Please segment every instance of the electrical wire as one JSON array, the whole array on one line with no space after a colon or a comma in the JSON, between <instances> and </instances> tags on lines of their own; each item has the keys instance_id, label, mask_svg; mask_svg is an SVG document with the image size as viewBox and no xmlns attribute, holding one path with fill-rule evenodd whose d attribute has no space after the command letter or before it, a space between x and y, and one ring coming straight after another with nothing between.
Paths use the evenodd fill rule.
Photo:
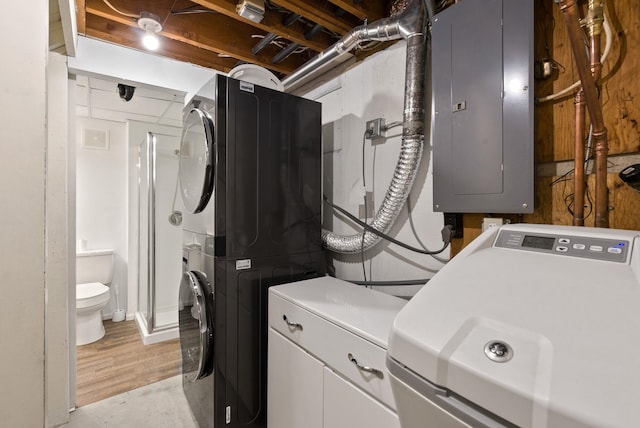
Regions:
<instances>
[{"instance_id":1,"label":"electrical wire","mask_svg":"<svg viewBox=\"0 0 640 428\"><path fill-rule=\"evenodd\" d=\"M426 246L421 240L418 235L413 221L411 203L410 199L410 195L408 195L406 200L409 221L410 227L417 241L420 245L425 251L430 251ZM450 260L439 257L434 254L430 254L431 258L432 257L439 262L447 264Z\"/></svg>"},{"instance_id":2,"label":"electrical wire","mask_svg":"<svg viewBox=\"0 0 640 428\"><path fill-rule=\"evenodd\" d=\"M601 64L605 62L610 52L612 44L612 37L613 39L612 31L606 12L603 12L603 27L606 39L605 46L603 53L600 60ZM572 92L581 86L581 81L577 81L568 87L555 93L541 98L537 98L536 100L538 103L542 103L560 98Z\"/></svg>"},{"instance_id":3,"label":"electrical wire","mask_svg":"<svg viewBox=\"0 0 640 428\"><path fill-rule=\"evenodd\" d=\"M198 5L194 5L187 8L180 9L176 10L171 10L170 13L172 15L185 15L189 14L208 13L217 14L218 12L210 9L199 7Z\"/></svg>"},{"instance_id":4,"label":"electrical wire","mask_svg":"<svg viewBox=\"0 0 640 428\"><path fill-rule=\"evenodd\" d=\"M172 12L174 8L177 1L178 0L174 0L165 17L161 25L163 29L166 25L166 23L170 16L172 16Z\"/></svg>"},{"instance_id":5,"label":"electrical wire","mask_svg":"<svg viewBox=\"0 0 640 428\"><path fill-rule=\"evenodd\" d=\"M592 145L593 135L593 124L590 124L589 129L589 131L585 153L585 160L584 158L585 165L585 169L591 156Z\"/></svg>"},{"instance_id":6,"label":"electrical wire","mask_svg":"<svg viewBox=\"0 0 640 428\"><path fill-rule=\"evenodd\" d=\"M427 278L422 279L401 280L379 281L368 281L346 280L347 281L357 285L372 286L403 286L420 285L424 285L431 279Z\"/></svg>"},{"instance_id":7,"label":"electrical wire","mask_svg":"<svg viewBox=\"0 0 640 428\"><path fill-rule=\"evenodd\" d=\"M281 49L283 49L288 46L288 42L280 40L284 40L280 37L276 37L276 39L275 39L268 44L270 44L276 46ZM304 52L308 50L308 47L302 46L300 46L291 53L294 54L299 54ZM257 34L253 34L252 33L251 38L258 38L262 39L266 36Z\"/></svg>"},{"instance_id":8,"label":"electrical wire","mask_svg":"<svg viewBox=\"0 0 640 428\"><path fill-rule=\"evenodd\" d=\"M107 0L103 0L104 3L110 8L117 13L126 17L134 18L135 19L139 19L140 17L140 15L133 14L127 13L121 11L115 7Z\"/></svg>"},{"instance_id":9,"label":"electrical wire","mask_svg":"<svg viewBox=\"0 0 640 428\"><path fill-rule=\"evenodd\" d=\"M365 152L366 142L366 138L369 133L367 129L363 134L362 141L362 180L364 192L364 223L367 224L367 217L368 209L367 202L366 185ZM364 251L364 247L366 231L366 228L363 228L362 238L360 251L364 281L367 281L366 268L365 264Z\"/></svg>"},{"instance_id":10,"label":"electrical wire","mask_svg":"<svg viewBox=\"0 0 640 428\"><path fill-rule=\"evenodd\" d=\"M363 52L367 52L378 48L376 47L382 43L378 41L371 41L371 42L364 44L358 45L356 46L356 50Z\"/></svg>"},{"instance_id":11,"label":"electrical wire","mask_svg":"<svg viewBox=\"0 0 640 428\"><path fill-rule=\"evenodd\" d=\"M265 5L267 9L273 10L287 15L291 15L291 11L268 0L265 0ZM322 32L327 34L336 39L339 39L343 36L338 33L323 27ZM316 24L302 17L299 17L298 21L308 26L312 27L312 26Z\"/></svg>"},{"instance_id":12,"label":"electrical wire","mask_svg":"<svg viewBox=\"0 0 640 428\"><path fill-rule=\"evenodd\" d=\"M392 243L414 252L429 255L442 253L449 245L451 238L452 230L450 225L446 225L441 231L443 240L445 243L441 249L433 251L426 251L409 245L403 242L397 240L373 227L368 224L363 222L355 216L344 209L334 204L323 194L323 198L327 205L344 215L354 222L368 231Z\"/></svg>"},{"instance_id":13,"label":"electrical wire","mask_svg":"<svg viewBox=\"0 0 640 428\"><path fill-rule=\"evenodd\" d=\"M562 196L563 194L563 202L568 212L572 217L574 213L573 208L575 204L575 196L573 193L565 194L566 190L566 184L570 179L574 172L574 168L550 182L549 186L553 186L560 183L563 183ZM584 205L590 209L584 217L585 220L592 214L593 208L593 202L588 185L589 184L585 184L586 194L588 205Z\"/></svg>"},{"instance_id":14,"label":"electrical wire","mask_svg":"<svg viewBox=\"0 0 640 428\"><path fill-rule=\"evenodd\" d=\"M361 257L362 269L363 273L364 281L367 281L366 267L365 263L364 250L364 245L366 232L366 228L363 228L363 229L360 252ZM366 192L365 190L364 201L364 206L365 216L364 223L367 224L367 203Z\"/></svg>"}]
</instances>

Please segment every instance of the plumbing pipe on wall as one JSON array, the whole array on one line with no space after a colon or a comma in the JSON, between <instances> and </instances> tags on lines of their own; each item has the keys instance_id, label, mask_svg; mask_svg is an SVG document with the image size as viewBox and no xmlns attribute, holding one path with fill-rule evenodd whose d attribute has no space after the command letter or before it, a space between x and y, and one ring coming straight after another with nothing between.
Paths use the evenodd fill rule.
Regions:
<instances>
[{"instance_id":1,"label":"plumbing pipe on wall","mask_svg":"<svg viewBox=\"0 0 640 428\"><path fill-rule=\"evenodd\" d=\"M425 14L431 15L436 8L431 0L411 0L404 11L397 16L381 19L371 24L356 27L335 44L292 73L282 81L285 91L290 91L329 66L336 63L341 57L362 43L368 41L388 41L402 38L407 41L404 106L403 111L403 134L400 154L391 182L383 200L370 225L379 231L385 233L390 229L402 209L411 190L420 161L424 145L425 97L426 44L427 40L425 32ZM366 250L380 241L381 237L369 232L343 236L324 230L322 234L323 246L332 251L342 253L353 253Z\"/></svg>"},{"instance_id":2,"label":"plumbing pipe on wall","mask_svg":"<svg viewBox=\"0 0 640 428\"><path fill-rule=\"evenodd\" d=\"M595 170L596 178L595 201L595 227L609 227L608 208L607 167L607 156L608 148L607 131L605 126L595 77L592 73L592 67L584 47L583 38L583 33L580 27L577 0L556 0L562 12L564 22L568 33L573 54L584 93L586 105L591 121L592 133L595 144Z\"/></svg>"},{"instance_id":3,"label":"plumbing pipe on wall","mask_svg":"<svg viewBox=\"0 0 640 428\"><path fill-rule=\"evenodd\" d=\"M584 93L582 88L575 94L576 124L574 158L574 198L573 225L578 226L584 226L584 201L586 185L585 180L585 163L587 160L585 157L585 104ZM600 58L600 46L604 20L604 12L602 0L589 0L588 13L585 22L589 35L590 47L590 70L597 87L601 76L602 64Z\"/></svg>"},{"instance_id":4,"label":"plumbing pipe on wall","mask_svg":"<svg viewBox=\"0 0 640 428\"><path fill-rule=\"evenodd\" d=\"M573 226L584 226L584 199L586 186L585 179L585 124L586 114L585 105L584 92L581 87L574 97L575 115L574 157L574 193Z\"/></svg>"}]
</instances>

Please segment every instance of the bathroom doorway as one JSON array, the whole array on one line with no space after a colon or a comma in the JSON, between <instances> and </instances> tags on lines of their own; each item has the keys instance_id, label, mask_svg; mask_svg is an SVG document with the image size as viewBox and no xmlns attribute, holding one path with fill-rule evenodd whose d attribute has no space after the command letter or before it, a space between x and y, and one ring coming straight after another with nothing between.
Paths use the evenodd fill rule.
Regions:
<instances>
[{"instance_id":1,"label":"bathroom doorway","mask_svg":"<svg viewBox=\"0 0 640 428\"><path fill-rule=\"evenodd\" d=\"M149 306L147 285L140 285L139 280L146 277L138 272L139 262L149 264L147 252L139 251L139 242L147 242L147 236L156 236L156 247L171 248L164 236L167 229L178 236L174 255L159 250L155 254L156 265L166 267L173 263L181 273L181 230L168 223L169 212L157 212L158 220L154 231L144 228L145 237L140 236L138 231L139 215L139 149L150 131L155 136L156 152L156 205L172 207L178 161L176 153L182 129L182 111L184 104L184 93L163 88L137 85L133 98L127 102L120 99L117 86L120 80L106 76L102 78L77 75L75 81L77 189L76 196L76 238L86 240L88 248L113 248L115 256L114 280L110 287L111 299L102 314L107 333L102 340L70 351L70 402L83 404L103 394L108 396L154 382L179 373L179 345L177 327L173 334L170 328L154 330L162 332L150 346L143 340L147 325L136 323L136 315L143 307L146 315L148 308L158 308L155 326L170 325L160 313L167 312L171 304L177 305L178 295L170 290L154 290L156 304ZM126 321L112 322L112 315L118 308L126 310ZM98 147L87 143L95 133L104 136L105 143ZM179 284L179 278L167 281L176 290ZM176 210L182 209L179 195L176 201ZM162 271L155 276L164 277Z\"/></svg>"},{"instance_id":2,"label":"bathroom doorway","mask_svg":"<svg viewBox=\"0 0 640 428\"><path fill-rule=\"evenodd\" d=\"M138 310L136 314L136 321L143 337L143 342L147 344L178 337L178 320L177 316L178 290L181 272L181 237L182 202L178 192L178 173L179 137L148 132L138 149Z\"/></svg>"}]
</instances>

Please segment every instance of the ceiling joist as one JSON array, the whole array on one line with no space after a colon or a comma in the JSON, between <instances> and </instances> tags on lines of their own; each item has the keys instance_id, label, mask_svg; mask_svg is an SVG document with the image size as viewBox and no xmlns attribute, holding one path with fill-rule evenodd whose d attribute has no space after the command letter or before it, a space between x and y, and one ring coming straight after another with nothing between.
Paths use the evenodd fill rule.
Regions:
<instances>
[{"instance_id":1,"label":"ceiling joist","mask_svg":"<svg viewBox=\"0 0 640 428\"><path fill-rule=\"evenodd\" d=\"M276 4L293 12L298 14L311 21L321 25L329 30L334 32L342 36L356 26L360 24L359 20L346 14L337 17L336 13L335 6L328 2L323 0L307 0L303 1L289 0L272 0L272 3Z\"/></svg>"},{"instance_id":2,"label":"ceiling joist","mask_svg":"<svg viewBox=\"0 0 640 428\"><path fill-rule=\"evenodd\" d=\"M374 1L362 1L357 3L352 0L328 0L333 4L358 18L363 21L366 20L370 23L378 20L387 16L387 13L384 2Z\"/></svg>"},{"instance_id":3,"label":"ceiling joist","mask_svg":"<svg viewBox=\"0 0 640 428\"><path fill-rule=\"evenodd\" d=\"M76 12L77 28L78 34L86 34L86 23L85 4L85 0L76 0Z\"/></svg>"},{"instance_id":4,"label":"ceiling joist","mask_svg":"<svg viewBox=\"0 0 640 428\"><path fill-rule=\"evenodd\" d=\"M238 0L109 0L108 5L106 0L76 0L78 28L79 33L137 49L144 49L141 45L142 29L138 28L137 17L144 12L157 15L162 27L159 35L161 46L157 54L223 71L227 71L240 63L250 63L264 67L281 76L292 72L318 53L330 47L343 35L364 21L373 22L385 17L389 0L265 0L265 12L261 22L255 22L240 16L237 11Z\"/></svg>"},{"instance_id":5,"label":"ceiling joist","mask_svg":"<svg viewBox=\"0 0 640 428\"><path fill-rule=\"evenodd\" d=\"M267 9L261 22L258 23L242 17L236 12L236 5L237 1L229 0L193 0L193 2L209 9L217 12L266 32L270 32L288 40L310 48L319 52L324 50L333 44L335 41L332 37L325 33L319 33L310 39L306 39L304 34L307 31L301 23L295 23L289 26L285 26L282 21L286 15L272 10Z\"/></svg>"},{"instance_id":6,"label":"ceiling joist","mask_svg":"<svg viewBox=\"0 0 640 428\"><path fill-rule=\"evenodd\" d=\"M237 61L232 58L221 58L216 55L212 55L210 51L205 50L168 39L165 39L156 53L160 55L195 64L205 67L227 72L233 68ZM85 35L135 49L142 50L140 35L132 32L129 26L105 19L95 15L87 15L87 31Z\"/></svg>"},{"instance_id":7,"label":"ceiling joist","mask_svg":"<svg viewBox=\"0 0 640 428\"><path fill-rule=\"evenodd\" d=\"M251 34L256 32L252 26L239 23L230 24L231 20L226 16L219 14L190 14L188 15L168 15L164 23L163 29L159 34L163 37L195 47L210 51L212 55L220 55L232 57L237 61L253 63L280 73L289 73L304 63L307 57L293 56L278 64L272 64L271 59L276 52L275 48L265 50L257 55L252 54L251 49L259 39L251 36L262 36L262 34ZM86 0L86 11L88 15L93 15L131 27L132 31L141 34L135 19L114 12L100 0ZM159 10L148 9L146 11L162 16ZM168 14L165 10L164 15Z\"/></svg>"}]
</instances>

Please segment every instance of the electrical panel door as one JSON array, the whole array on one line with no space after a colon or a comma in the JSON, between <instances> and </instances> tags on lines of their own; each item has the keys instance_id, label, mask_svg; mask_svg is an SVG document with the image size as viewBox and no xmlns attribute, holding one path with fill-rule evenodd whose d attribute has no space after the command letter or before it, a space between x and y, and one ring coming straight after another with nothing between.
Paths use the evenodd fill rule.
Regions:
<instances>
[{"instance_id":1,"label":"electrical panel door","mask_svg":"<svg viewBox=\"0 0 640 428\"><path fill-rule=\"evenodd\" d=\"M463 1L434 16L432 30L432 74L434 105L433 140L434 210L447 212L524 213L533 211L534 158L533 153L533 6L532 0L484 0L480 1Z\"/></svg>"}]
</instances>

